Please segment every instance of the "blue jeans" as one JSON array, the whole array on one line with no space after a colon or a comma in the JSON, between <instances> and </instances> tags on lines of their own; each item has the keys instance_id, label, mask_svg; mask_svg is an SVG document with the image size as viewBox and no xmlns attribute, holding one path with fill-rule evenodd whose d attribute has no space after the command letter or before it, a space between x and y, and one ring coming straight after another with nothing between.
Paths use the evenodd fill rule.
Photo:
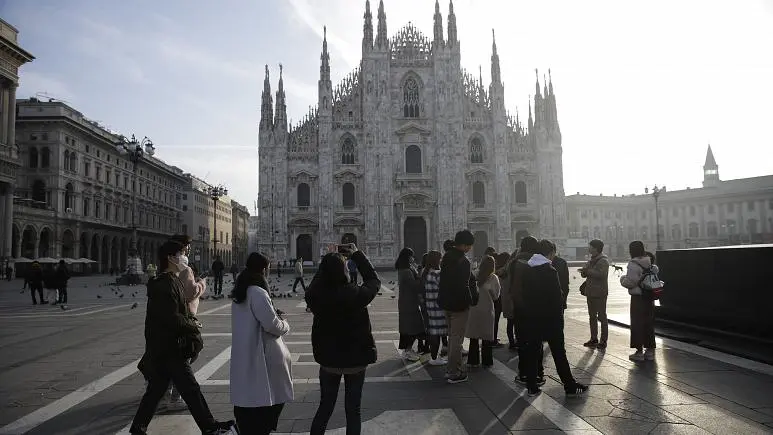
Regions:
<instances>
[{"instance_id":1,"label":"blue jeans","mask_svg":"<svg viewBox=\"0 0 773 435\"><path fill-rule=\"evenodd\" d=\"M321 367L319 373L321 396L320 404L313 420L310 431L310 435L324 435L329 420L333 412L337 399L341 377L344 376L345 394L346 435L359 435L361 431L361 400L365 377L365 370L354 374L347 374L343 375L330 372Z\"/></svg>"}]
</instances>

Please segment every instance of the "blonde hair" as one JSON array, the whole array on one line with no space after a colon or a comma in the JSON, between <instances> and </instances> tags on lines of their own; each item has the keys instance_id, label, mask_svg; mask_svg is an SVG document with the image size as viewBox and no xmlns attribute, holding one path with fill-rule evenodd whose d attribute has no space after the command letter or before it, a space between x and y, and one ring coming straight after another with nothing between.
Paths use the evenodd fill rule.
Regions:
<instances>
[{"instance_id":1,"label":"blonde hair","mask_svg":"<svg viewBox=\"0 0 773 435\"><path fill-rule=\"evenodd\" d=\"M495 269L496 263L493 257L489 255L485 255L482 259L480 265L477 279L479 284L482 284L494 273Z\"/></svg>"}]
</instances>

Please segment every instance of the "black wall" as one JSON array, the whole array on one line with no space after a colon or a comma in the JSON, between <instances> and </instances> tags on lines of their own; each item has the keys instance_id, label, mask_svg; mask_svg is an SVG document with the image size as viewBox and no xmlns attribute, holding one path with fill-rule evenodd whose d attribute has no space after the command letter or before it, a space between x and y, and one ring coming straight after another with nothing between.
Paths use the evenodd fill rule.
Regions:
<instances>
[{"instance_id":1,"label":"black wall","mask_svg":"<svg viewBox=\"0 0 773 435\"><path fill-rule=\"evenodd\" d=\"M660 277L665 283L664 293L661 298L661 306L656 309L656 317L764 338L773 339L773 245L751 245L747 246L658 251L657 262L660 269Z\"/></svg>"}]
</instances>

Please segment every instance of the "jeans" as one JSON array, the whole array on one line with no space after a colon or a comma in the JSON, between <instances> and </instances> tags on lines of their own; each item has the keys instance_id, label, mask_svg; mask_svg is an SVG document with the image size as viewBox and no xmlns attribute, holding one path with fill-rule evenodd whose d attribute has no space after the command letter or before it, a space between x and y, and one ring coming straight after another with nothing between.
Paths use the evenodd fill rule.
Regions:
<instances>
[{"instance_id":1,"label":"jeans","mask_svg":"<svg viewBox=\"0 0 773 435\"><path fill-rule=\"evenodd\" d=\"M487 340L471 339L470 340L468 359L468 364L473 365L481 364L485 367L493 366L493 355L492 346L495 342ZM482 342L482 344L478 343Z\"/></svg>"},{"instance_id":2,"label":"jeans","mask_svg":"<svg viewBox=\"0 0 773 435\"><path fill-rule=\"evenodd\" d=\"M589 317L591 340L597 340L602 343L606 343L608 338L608 320L606 312L607 304L607 296L603 296L601 297L588 297L587 302ZM598 336L598 323L601 322L601 336L599 340Z\"/></svg>"},{"instance_id":3,"label":"jeans","mask_svg":"<svg viewBox=\"0 0 773 435\"><path fill-rule=\"evenodd\" d=\"M214 276L214 291L215 295L219 295L222 293L223 279L223 274L219 274Z\"/></svg>"},{"instance_id":4,"label":"jeans","mask_svg":"<svg viewBox=\"0 0 773 435\"><path fill-rule=\"evenodd\" d=\"M60 287L58 290L59 294L59 298L58 302L61 304L66 304L67 302L67 288L65 285L64 287Z\"/></svg>"},{"instance_id":5,"label":"jeans","mask_svg":"<svg viewBox=\"0 0 773 435\"><path fill-rule=\"evenodd\" d=\"M347 374L343 375L330 372L321 367L319 373L321 397L319 406L311 425L310 435L324 435L329 420L333 412L337 399L341 377L344 376L346 425L346 435L359 435L361 431L361 400L365 377L365 370L354 374Z\"/></svg>"},{"instance_id":6,"label":"jeans","mask_svg":"<svg viewBox=\"0 0 773 435\"><path fill-rule=\"evenodd\" d=\"M447 372L450 376L459 376L463 371L463 367L462 346L467 323L469 315L469 309L459 312L445 311L449 334L449 344Z\"/></svg>"},{"instance_id":7,"label":"jeans","mask_svg":"<svg viewBox=\"0 0 773 435\"><path fill-rule=\"evenodd\" d=\"M412 349L414 342L421 338L419 337L421 336L404 334L400 334L399 339L398 349L403 350L407 350ZM419 347L421 347L421 343L419 343Z\"/></svg>"},{"instance_id":8,"label":"jeans","mask_svg":"<svg viewBox=\"0 0 773 435\"><path fill-rule=\"evenodd\" d=\"M566 355L564 340L563 335L547 340L554 362L556 369L565 389L568 389L574 386L576 382L572 375L571 370ZM543 351L543 344L541 340L530 341L524 346L526 349L526 358L525 371L528 387L537 388L536 379L540 375L539 371L542 366L544 356Z\"/></svg>"},{"instance_id":9,"label":"jeans","mask_svg":"<svg viewBox=\"0 0 773 435\"><path fill-rule=\"evenodd\" d=\"M35 294L36 290L38 294L41 302L41 303L45 301L43 294L43 290L42 285L38 285L30 284L30 290L32 298L33 304L38 304Z\"/></svg>"},{"instance_id":10,"label":"jeans","mask_svg":"<svg viewBox=\"0 0 773 435\"><path fill-rule=\"evenodd\" d=\"M241 434L258 435L269 435L272 431L276 429L278 420L284 405L283 403L269 406L249 408L234 406L234 416L236 420L237 426Z\"/></svg>"},{"instance_id":11,"label":"jeans","mask_svg":"<svg viewBox=\"0 0 773 435\"><path fill-rule=\"evenodd\" d=\"M185 402L198 426L203 432L215 428L217 423L213 417L187 360L180 358L172 358L168 359L158 359L148 362L152 367L148 372L148 385L145 393L142 398L130 428L130 434L145 434L148 426L160 401L166 393L171 380Z\"/></svg>"},{"instance_id":12,"label":"jeans","mask_svg":"<svg viewBox=\"0 0 773 435\"><path fill-rule=\"evenodd\" d=\"M305 293L306 289L306 286L303 277L296 277L294 282L293 285L293 292L296 292L296 288L298 283L300 283Z\"/></svg>"}]
</instances>

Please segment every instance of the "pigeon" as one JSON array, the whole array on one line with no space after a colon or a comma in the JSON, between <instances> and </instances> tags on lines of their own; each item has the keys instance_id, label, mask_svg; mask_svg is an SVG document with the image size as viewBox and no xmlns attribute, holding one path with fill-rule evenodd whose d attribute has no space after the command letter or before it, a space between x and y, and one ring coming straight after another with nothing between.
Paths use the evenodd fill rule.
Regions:
<instances>
[{"instance_id":1,"label":"pigeon","mask_svg":"<svg viewBox=\"0 0 773 435\"><path fill-rule=\"evenodd\" d=\"M98 294L97 297L99 299L103 298L102 297L102 296Z\"/></svg>"},{"instance_id":2,"label":"pigeon","mask_svg":"<svg viewBox=\"0 0 773 435\"><path fill-rule=\"evenodd\" d=\"M22 294L26 291L23 289L18 293Z\"/></svg>"},{"instance_id":3,"label":"pigeon","mask_svg":"<svg viewBox=\"0 0 773 435\"><path fill-rule=\"evenodd\" d=\"M137 294L133 293L130 295L134 298L136 295Z\"/></svg>"},{"instance_id":4,"label":"pigeon","mask_svg":"<svg viewBox=\"0 0 773 435\"><path fill-rule=\"evenodd\" d=\"M69 308L65 305L60 305L61 310L65 311L66 310Z\"/></svg>"},{"instance_id":5,"label":"pigeon","mask_svg":"<svg viewBox=\"0 0 773 435\"><path fill-rule=\"evenodd\" d=\"M135 303L133 303L130 309L134 309L137 308L138 304L136 301Z\"/></svg>"},{"instance_id":6,"label":"pigeon","mask_svg":"<svg viewBox=\"0 0 773 435\"><path fill-rule=\"evenodd\" d=\"M123 298L124 296L124 294L120 294L119 297L119 298Z\"/></svg>"}]
</instances>

